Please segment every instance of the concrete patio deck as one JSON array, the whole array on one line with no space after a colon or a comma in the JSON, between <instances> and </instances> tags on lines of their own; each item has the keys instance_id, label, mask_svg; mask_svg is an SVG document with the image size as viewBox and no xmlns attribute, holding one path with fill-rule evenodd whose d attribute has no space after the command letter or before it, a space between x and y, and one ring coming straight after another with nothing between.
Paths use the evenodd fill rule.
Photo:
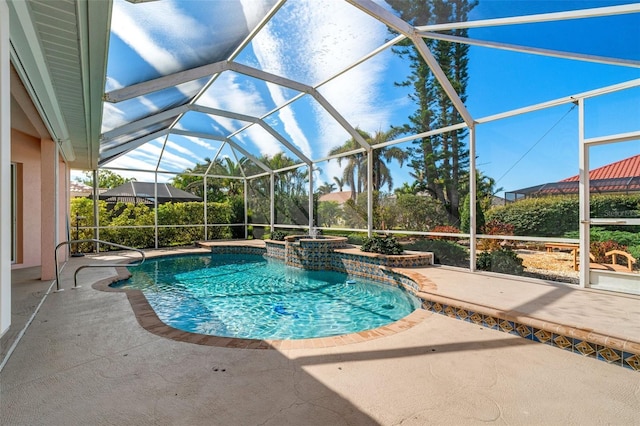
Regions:
<instances>
[{"instance_id":1,"label":"concrete patio deck","mask_svg":"<svg viewBox=\"0 0 640 426\"><path fill-rule=\"evenodd\" d=\"M14 322L2 341L2 352L13 351L0 374L0 424L5 425L333 425L518 424L640 424L640 373L483 326L427 311L418 312L419 323L395 334L347 345L297 349L256 350L206 346L174 341L147 332L138 324L125 294L101 292L90 287L93 282L117 276L114 268L84 270L79 273L80 288L72 291L74 269L97 258L72 258L60 276L63 292L46 294L51 283L36 281L37 270L14 271ZM412 271L428 278L432 295L541 321L548 321L616 337L631 342L640 343L640 297L578 289L570 286L530 282L435 267ZM17 346L7 349L11 337L20 335L19 327L34 319ZM125 258L118 254L99 258L112 261ZM44 300L35 318L30 315L44 296Z\"/></svg>"}]
</instances>

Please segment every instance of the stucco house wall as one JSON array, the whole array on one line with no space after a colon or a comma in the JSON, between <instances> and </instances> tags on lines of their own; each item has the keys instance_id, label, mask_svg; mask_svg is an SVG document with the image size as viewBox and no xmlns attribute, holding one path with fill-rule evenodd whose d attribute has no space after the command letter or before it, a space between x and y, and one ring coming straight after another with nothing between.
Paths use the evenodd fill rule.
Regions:
<instances>
[{"instance_id":1,"label":"stucco house wall","mask_svg":"<svg viewBox=\"0 0 640 426\"><path fill-rule=\"evenodd\" d=\"M40 164L41 158L40 139L33 137L12 129L11 134L11 161L17 165L17 198L17 261L12 265L12 269L35 266L39 266L41 261L41 169Z\"/></svg>"},{"instance_id":2,"label":"stucco house wall","mask_svg":"<svg viewBox=\"0 0 640 426\"><path fill-rule=\"evenodd\" d=\"M57 241L67 240L68 194L67 184L69 173L64 162L58 157L57 199L55 183L55 143L48 139L40 139L12 128L11 135L11 162L16 165L16 211L16 240L16 262L12 265L12 269L41 266L41 276L43 280L52 279L55 274L53 252ZM56 225L53 212L57 208L58 212ZM66 251L61 248L59 254L62 259Z\"/></svg>"}]
</instances>

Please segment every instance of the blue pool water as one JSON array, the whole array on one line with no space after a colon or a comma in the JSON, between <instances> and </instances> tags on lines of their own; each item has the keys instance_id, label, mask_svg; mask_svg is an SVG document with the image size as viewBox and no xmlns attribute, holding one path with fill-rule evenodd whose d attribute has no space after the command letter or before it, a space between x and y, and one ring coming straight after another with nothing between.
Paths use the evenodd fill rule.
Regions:
<instances>
[{"instance_id":1,"label":"blue pool water","mask_svg":"<svg viewBox=\"0 0 640 426\"><path fill-rule=\"evenodd\" d=\"M141 289L160 319L168 325L189 332L228 337L260 339L296 339L339 335L376 328L403 318L419 306L416 298L399 288L353 277L334 271L309 271L285 266L283 262L256 255L194 255L147 260L141 267L131 268L132 277L112 286L125 289Z\"/></svg>"}]
</instances>

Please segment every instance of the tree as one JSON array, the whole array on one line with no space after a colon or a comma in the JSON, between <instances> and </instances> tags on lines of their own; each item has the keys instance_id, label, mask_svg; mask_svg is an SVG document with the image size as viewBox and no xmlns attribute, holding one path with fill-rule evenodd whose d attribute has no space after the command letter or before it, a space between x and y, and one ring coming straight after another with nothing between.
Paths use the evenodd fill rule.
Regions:
<instances>
[{"instance_id":1,"label":"tree","mask_svg":"<svg viewBox=\"0 0 640 426\"><path fill-rule=\"evenodd\" d=\"M496 181L491 177L486 175L479 170L476 170L476 199L477 201L484 211L488 211L492 206L492 199L495 194L503 190L503 187L496 188ZM469 194L469 180L467 179L462 185L462 193Z\"/></svg>"},{"instance_id":2,"label":"tree","mask_svg":"<svg viewBox=\"0 0 640 426\"><path fill-rule=\"evenodd\" d=\"M328 194L336 190L336 185L332 183L328 183L326 182L324 183L318 187L317 191L319 195L321 195Z\"/></svg>"},{"instance_id":3,"label":"tree","mask_svg":"<svg viewBox=\"0 0 640 426\"><path fill-rule=\"evenodd\" d=\"M364 154L360 152L347 157L339 157L337 160L339 165L342 166L342 162L347 159L342 178L343 183L350 187L351 191L351 199L355 200L357 195L362 191L362 169ZM346 153L360 148L360 146L354 138L351 138L342 145L329 151L329 155L334 155ZM360 135L364 137L369 136L366 132L356 129Z\"/></svg>"},{"instance_id":4,"label":"tree","mask_svg":"<svg viewBox=\"0 0 640 426\"><path fill-rule=\"evenodd\" d=\"M379 191L384 185L388 186L389 191L391 191L393 184L391 173L387 166L392 160L396 160L401 166L408 157L408 153L397 147L384 147L372 150L373 162L373 176L372 187L373 191ZM351 197L354 201L358 195L367 187L367 159L365 153L358 153L349 156L343 175L342 181L348 185L352 191ZM372 137L368 132L358 129L356 129L365 141L372 146L388 141L398 134L400 130L396 128L392 128L387 131L376 131ZM352 137L342 145L330 151L329 155L334 155L352 151L360 147L360 146ZM345 157L341 157L337 159L339 164L340 166Z\"/></svg>"},{"instance_id":5,"label":"tree","mask_svg":"<svg viewBox=\"0 0 640 426\"><path fill-rule=\"evenodd\" d=\"M237 163L227 156L214 162L210 158L205 158L203 163L198 163L193 167L185 170L183 174L177 175L172 179L172 183L176 188L184 190L193 194L204 198L204 174L237 177L242 176L242 167L247 164L247 159L243 158ZM207 200L211 202L222 202L229 196L243 195L243 187L242 180L230 178L211 178L207 180Z\"/></svg>"},{"instance_id":6,"label":"tree","mask_svg":"<svg viewBox=\"0 0 640 426\"><path fill-rule=\"evenodd\" d=\"M342 211L341 207L337 202L331 201L322 201L318 203L317 212L318 222L317 224L324 227L329 227L335 224L339 224L342 219Z\"/></svg>"},{"instance_id":7,"label":"tree","mask_svg":"<svg viewBox=\"0 0 640 426\"><path fill-rule=\"evenodd\" d=\"M275 220L277 224L293 224L300 225L308 223L309 192L309 170L302 167L276 173L274 177L274 188ZM248 197L252 218L257 222L268 222L270 215L270 176L262 176L248 181ZM262 156L258 159L271 170L278 170L299 164L283 153L279 153L271 157ZM265 172L250 161L246 166L245 173L251 175Z\"/></svg>"},{"instance_id":8,"label":"tree","mask_svg":"<svg viewBox=\"0 0 640 426\"><path fill-rule=\"evenodd\" d=\"M448 213L450 222L457 223L459 218L460 199L465 195L461 190L461 184L468 175L468 150L463 140L466 136L466 129L418 139L411 151L410 165L415 171L421 191L426 191L442 202ZM407 40L393 51L409 59L412 72L406 80L397 84L401 86L412 87L414 91L408 96L416 105L416 111L408 118L410 122L401 127L403 132L417 134L461 122L462 118L413 43ZM475 0L387 0L392 8L399 12L401 18L410 23L421 25L465 21L469 12L478 4ZM468 77L468 45L428 39L426 43L461 100L465 103ZM467 29L443 31L454 36L467 37Z\"/></svg>"},{"instance_id":9,"label":"tree","mask_svg":"<svg viewBox=\"0 0 640 426\"><path fill-rule=\"evenodd\" d=\"M116 173L109 170L100 170L98 173L98 188L109 189L117 187L125 183L137 180L134 178L126 178ZM84 178L77 178L76 180L84 184L89 186L93 186L93 172L84 172Z\"/></svg>"},{"instance_id":10,"label":"tree","mask_svg":"<svg viewBox=\"0 0 640 426\"><path fill-rule=\"evenodd\" d=\"M463 232L468 233L470 232L471 223L470 219L471 211L471 205L470 196L468 193L465 197L460 216L460 228ZM483 209L479 198L476 198L476 216L475 214L476 232L482 234L485 223L485 219Z\"/></svg>"},{"instance_id":11,"label":"tree","mask_svg":"<svg viewBox=\"0 0 640 426\"><path fill-rule=\"evenodd\" d=\"M345 180L337 177L333 177L334 182L335 181L338 186L338 191L341 192L343 191L343 188L345 184Z\"/></svg>"},{"instance_id":12,"label":"tree","mask_svg":"<svg viewBox=\"0 0 640 426\"><path fill-rule=\"evenodd\" d=\"M387 166L392 160L396 160L401 167L408 158L407 152L397 147L385 147L372 150L373 160L373 191L378 191L386 184L390 192L393 186L393 181L391 173ZM374 146L381 143L386 142L392 139L399 133L399 129L392 128L385 132L379 130L375 132L374 136L365 139L369 144Z\"/></svg>"},{"instance_id":13,"label":"tree","mask_svg":"<svg viewBox=\"0 0 640 426\"><path fill-rule=\"evenodd\" d=\"M183 174L177 175L172 179L172 184L177 188L191 193L200 197L204 197L204 181L203 176L211 166L211 159L205 158L203 163L197 163L194 167L186 169ZM208 188L207 199L210 201L219 200L219 195L217 189L212 188Z\"/></svg>"}]
</instances>

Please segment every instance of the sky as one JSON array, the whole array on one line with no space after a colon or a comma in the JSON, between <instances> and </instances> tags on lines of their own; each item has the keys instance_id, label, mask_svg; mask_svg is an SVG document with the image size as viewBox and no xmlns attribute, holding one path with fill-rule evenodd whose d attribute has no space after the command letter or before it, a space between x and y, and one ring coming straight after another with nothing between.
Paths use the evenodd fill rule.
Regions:
<instances>
[{"instance_id":1,"label":"sky","mask_svg":"<svg viewBox=\"0 0 640 426\"><path fill-rule=\"evenodd\" d=\"M370 133L404 124L415 109L406 87L397 86L410 72L409 63L387 49L330 81L324 82L383 44L392 37L385 25L340 0L289 0L235 57L235 62L314 87L346 121ZM215 2L166 0L137 4L114 0L106 92L227 58L272 6L275 0L231 0ZM178 106L200 92L196 105L260 118L289 142L295 151L311 159L325 158L330 150L343 144L351 136L313 96L305 95L290 103L301 92L230 70L209 81L202 79L115 104L104 103L103 133L162 110ZM640 78L640 69L582 62L472 46L469 51L468 109L474 119L630 80ZM492 177L507 191L570 177L578 172L577 109L569 105L477 126L477 164L482 173ZM179 172L207 158L242 156L214 138L232 136L234 143L256 156L282 153L297 157L262 126L236 118L213 116L192 111L185 114L175 128L211 135L214 139L178 135L152 140L108 163L106 167ZM469 30L470 38L582 53L640 60L640 14ZM586 102L586 137L640 130L640 88ZM630 3L625 1L518 1L484 0L469 15L474 20ZM591 169L640 153L640 140L591 149ZM321 163L315 177L319 185L341 175L341 167L335 160ZM411 168L391 163L395 187L410 179ZM116 173L142 181L153 181L153 174L121 171ZM169 180L173 175L160 173L159 181ZM141 134L158 130L159 126L142 129ZM267 116L278 106L287 105ZM120 139L105 147L116 146Z\"/></svg>"}]
</instances>

